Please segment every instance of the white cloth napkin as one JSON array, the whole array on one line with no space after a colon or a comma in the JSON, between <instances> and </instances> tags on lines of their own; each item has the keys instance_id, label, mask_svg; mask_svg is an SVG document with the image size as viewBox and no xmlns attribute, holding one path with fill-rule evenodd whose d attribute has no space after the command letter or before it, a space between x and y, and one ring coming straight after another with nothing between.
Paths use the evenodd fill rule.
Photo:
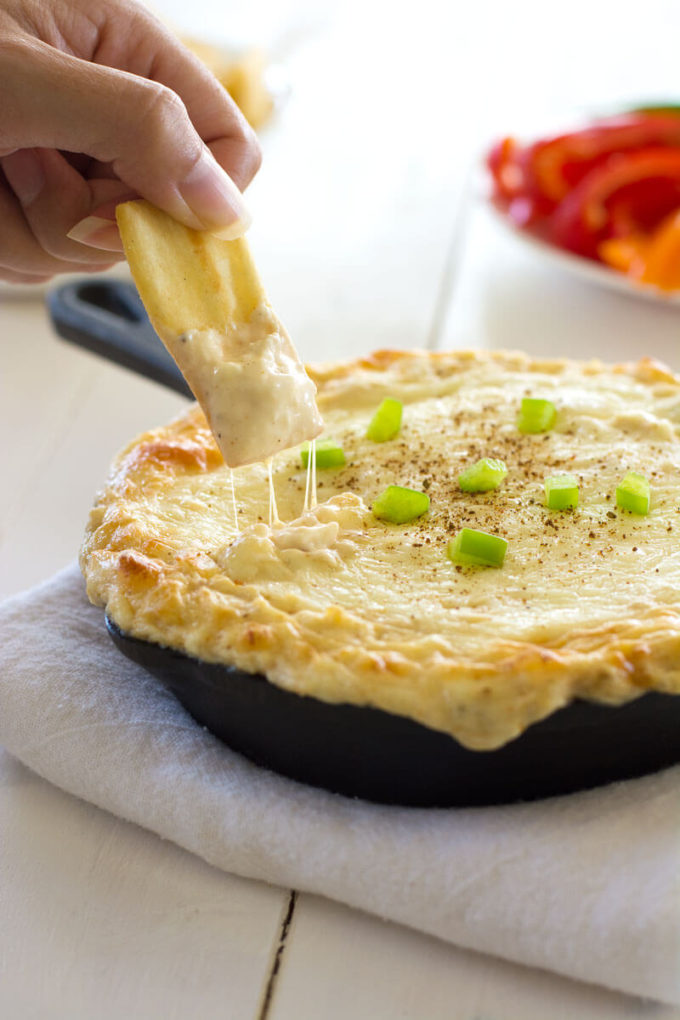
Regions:
<instances>
[{"instance_id":1,"label":"white cloth napkin","mask_svg":"<svg viewBox=\"0 0 680 1020\"><path fill-rule=\"evenodd\" d=\"M680 768L581 794L531 804L479 809L409 809L369 805L300 785L257 767L230 750L193 722L161 683L118 653L105 631L102 611L89 605L77 567L71 566L44 584L0 607L0 741L10 753L57 786L174 841L222 869L287 887L315 892L464 946L645 997L680 1004Z\"/></svg>"}]
</instances>

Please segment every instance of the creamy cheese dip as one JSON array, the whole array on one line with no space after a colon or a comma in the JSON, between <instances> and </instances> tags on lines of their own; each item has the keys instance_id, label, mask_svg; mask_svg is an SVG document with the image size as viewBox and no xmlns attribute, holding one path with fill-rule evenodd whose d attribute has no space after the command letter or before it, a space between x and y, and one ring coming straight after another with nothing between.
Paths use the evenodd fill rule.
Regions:
<instances>
[{"instance_id":1,"label":"creamy cheese dip","mask_svg":"<svg viewBox=\"0 0 680 1020\"><path fill-rule=\"evenodd\" d=\"M214 552L215 560L228 576L238 583L253 583L277 579L287 579L291 581L305 572L331 568L340 569L348 558L357 551L362 525L368 514L368 509L360 498L350 493L345 493L315 507L288 523L279 522L274 527L258 523L245 530L232 542Z\"/></svg>"},{"instance_id":2,"label":"creamy cheese dip","mask_svg":"<svg viewBox=\"0 0 680 1020\"><path fill-rule=\"evenodd\" d=\"M255 463L235 470L240 535L224 510L230 499L229 479L197 411L139 440L121 457L92 517L82 558L91 598L103 603L124 632L263 675L283 688L330 701L376 706L451 734L468 747L497 748L575 697L619 704L651 689L680 693L680 382L648 361L629 368L530 359L518 354L386 354L315 371L327 433L344 447L346 466L318 473L318 505L303 512L306 474L296 450L277 456L273 471L280 521L269 526L267 466ZM509 542L503 569L456 567L446 556L446 544L463 526L498 534ZM389 483L429 492L429 514L401 527L376 520L370 511L371 503ZM457 475L481 457L502 458L509 472L497 492L462 493ZM646 474L653 491L650 514L642 518L616 508L615 487L629 469ZM520 434L515 422L524 395L551 399L557 408L556 428L542 435ZM386 444L367 441L366 428L379 402L388 395L404 402L402 433ZM547 511L543 486L547 474L575 474L581 491L576 512Z\"/></svg>"},{"instance_id":3,"label":"creamy cheese dip","mask_svg":"<svg viewBox=\"0 0 680 1020\"><path fill-rule=\"evenodd\" d=\"M315 437L322 431L323 423L316 405L316 387L307 374L285 329L266 303L261 303L255 310L249 323L227 323L223 329L190 330L178 336L163 339L175 359L203 410L226 463L233 467L265 459L276 453Z\"/></svg>"}]
</instances>

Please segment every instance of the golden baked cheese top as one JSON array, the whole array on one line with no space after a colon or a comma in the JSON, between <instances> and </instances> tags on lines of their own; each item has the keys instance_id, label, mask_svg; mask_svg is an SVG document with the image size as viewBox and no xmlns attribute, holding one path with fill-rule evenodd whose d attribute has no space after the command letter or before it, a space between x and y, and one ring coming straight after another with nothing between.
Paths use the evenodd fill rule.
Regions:
<instances>
[{"instance_id":1,"label":"golden baked cheese top","mask_svg":"<svg viewBox=\"0 0 680 1020\"><path fill-rule=\"evenodd\" d=\"M270 526L267 466L257 463L233 470L239 530L232 510L231 475L197 406L167 426L144 434L121 453L90 517L81 559L89 594L127 634L263 675L282 688L328 701L374 706L449 733L469 748L494 749L576 697L619 704L652 689L680 694L680 380L652 360L613 368L596 362L537 361L521 354L385 352L358 361L311 368L326 432L345 449L346 466L318 473L317 506L303 513L306 473L295 450L277 455L272 468L280 522ZM505 537L508 551L501 569L454 565L446 556L447 543L463 526ZM430 512L403 526L385 523L371 514L371 503L390 483L428 492ZM457 478L463 469L483 457L502 459L509 472L497 491L462 493ZM642 517L616 507L615 487L628 470L643 473L651 483L651 512ZM385 396L404 402L402 428L397 438L379 444L366 438L367 423ZM519 405L525 396L549 399L557 408L556 426L543 434L524 434L516 428ZM546 476L567 472L577 477L581 493L576 511L547 510L543 486Z\"/></svg>"}]
</instances>

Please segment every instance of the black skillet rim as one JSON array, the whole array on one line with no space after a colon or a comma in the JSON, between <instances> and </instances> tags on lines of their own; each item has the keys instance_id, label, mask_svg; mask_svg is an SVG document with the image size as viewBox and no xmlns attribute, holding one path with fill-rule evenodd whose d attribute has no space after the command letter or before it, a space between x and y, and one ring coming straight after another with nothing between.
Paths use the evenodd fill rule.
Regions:
<instances>
[{"instance_id":1,"label":"black skillet rim","mask_svg":"<svg viewBox=\"0 0 680 1020\"><path fill-rule=\"evenodd\" d=\"M347 796L385 804L421 807L484 806L562 795L653 772L680 762L680 696L653 691L618 707L576 700L531 727L504 747L491 751L470 751L453 738L413 721L372 707L330 703L281 689L259 674L247 673L235 667L205 662L173 649L126 635L107 615L106 628L119 650L161 680L199 724L255 763L294 780Z\"/></svg>"}]
</instances>

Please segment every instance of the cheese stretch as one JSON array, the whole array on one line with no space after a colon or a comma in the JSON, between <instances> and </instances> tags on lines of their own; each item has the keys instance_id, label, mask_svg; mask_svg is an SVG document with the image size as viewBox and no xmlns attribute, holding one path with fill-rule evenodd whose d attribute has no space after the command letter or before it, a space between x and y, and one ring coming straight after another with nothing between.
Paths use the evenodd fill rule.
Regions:
<instances>
[{"instance_id":1,"label":"cheese stretch","mask_svg":"<svg viewBox=\"0 0 680 1020\"><path fill-rule=\"evenodd\" d=\"M234 525L228 474L201 412L196 407L172 424L141 436L121 454L91 516L81 558L90 598L103 606L123 631L209 661L235 664L289 690L334 702L372 705L450 734L470 749L494 749L578 696L617 705L652 689L680 694L680 383L669 371L647 360L632 366L533 360L521 354L381 352L368 359L311 369L327 436L344 446L346 465L336 470L318 472L317 506L304 511L305 472L295 449L276 456L272 469L280 522L269 524L266 464L252 464L234 470L239 530ZM464 526L507 538L508 549L503 569L456 567L446 556L446 544ZM428 492L431 511L411 524L392 525L373 518L370 504L389 483ZM504 460L509 473L497 491L473 494L459 490L459 472L484 456ZM646 475L653 491L650 514L644 518L616 508L615 487L629 469ZM387 443L371 443L364 434L377 405L388 395L404 402L402 432ZM556 426L545 434L523 435L515 423L524 396L549 399L557 408ZM568 472L580 483L579 508L562 513L546 510L543 484L546 476Z\"/></svg>"}]
</instances>

